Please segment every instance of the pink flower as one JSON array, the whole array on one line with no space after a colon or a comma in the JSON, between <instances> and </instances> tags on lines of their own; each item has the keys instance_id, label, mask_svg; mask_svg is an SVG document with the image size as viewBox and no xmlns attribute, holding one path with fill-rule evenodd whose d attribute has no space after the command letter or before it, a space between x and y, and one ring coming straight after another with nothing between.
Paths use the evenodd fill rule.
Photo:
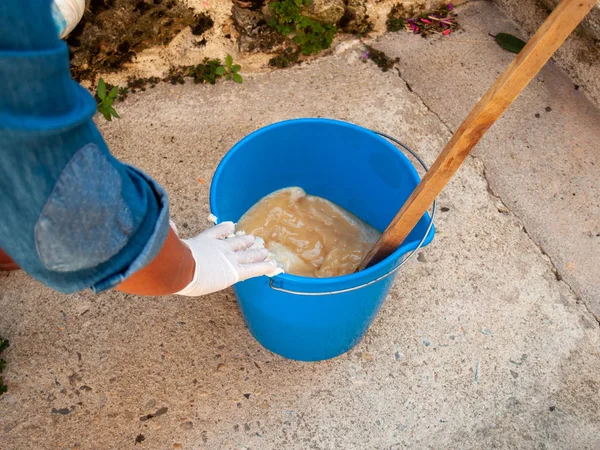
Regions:
<instances>
[{"instance_id":1,"label":"pink flower","mask_svg":"<svg viewBox=\"0 0 600 450\"><path fill-rule=\"evenodd\" d=\"M421 20L420 18L421 22L428 24L429 24L433 23L431 21L427 19L421 18Z\"/></svg>"},{"instance_id":2,"label":"pink flower","mask_svg":"<svg viewBox=\"0 0 600 450\"><path fill-rule=\"evenodd\" d=\"M406 21L408 21L410 28L414 31L412 32L417 33L419 32L419 28L416 25L413 19L409 19Z\"/></svg>"},{"instance_id":3,"label":"pink flower","mask_svg":"<svg viewBox=\"0 0 600 450\"><path fill-rule=\"evenodd\" d=\"M443 34L443 35L447 36L451 33L451 29L447 29L442 32Z\"/></svg>"},{"instance_id":4,"label":"pink flower","mask_svg":"<svg viewBox=\"0 0 600 450\"><path fill-rule=\"evenodd\" d=\"M450 11L453 11L454 10L454 6L450 3L449 4L448 2L447 7Z\"/></svg>"}]
</instances>

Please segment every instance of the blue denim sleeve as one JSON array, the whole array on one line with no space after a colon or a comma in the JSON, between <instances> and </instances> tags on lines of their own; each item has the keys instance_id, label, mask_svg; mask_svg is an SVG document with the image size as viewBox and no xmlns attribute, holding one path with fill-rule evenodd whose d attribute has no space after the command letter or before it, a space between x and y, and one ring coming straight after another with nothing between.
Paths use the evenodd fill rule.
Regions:
<instances>
[{"instance_id":1,"label":"blue denim sleeve","mask_svg":"<svg viewBox=\"0 0 600 450\"><path fill-rule=\"evenodd\" d=\"M92 120L97 108L91 94L70 78L68 49L59 39L51 15L51 0L0 0L0 86L4 87L0 100L0 247L28 273L50 287L68 293L90 288L97 292L112 288L153 260L162 247L168 232L168 198L162 187L141 171L118 161L111 154Z\"/></svg>"}]
</instances>

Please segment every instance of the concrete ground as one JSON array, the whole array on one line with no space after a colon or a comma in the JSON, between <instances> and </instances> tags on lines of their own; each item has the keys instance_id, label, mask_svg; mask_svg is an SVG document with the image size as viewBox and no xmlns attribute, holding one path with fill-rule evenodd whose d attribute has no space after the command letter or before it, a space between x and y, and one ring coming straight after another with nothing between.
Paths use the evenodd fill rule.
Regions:
<instances>
[{"instance_id":1,"label":"concrete ground","mask_svg":"<svg viewBox=\"0 0 600 450\"><path fill-rule=\"evenodd\" d=\"M600 112L554 63L547 65L501 119L490 130L475 149L474 156L484 164L487 178L492 189L515 215L522 219L527 231L535 242L548 254L559 273L600 321ZM428 108L452 131L456 129L478 100L512 59L513 55L502 50L487 33L505 32L519 34L520 30L488 3L478 2L461 8L460 21L467 30L453 39L442 39L433 43L404 34L384 36L375 46L393 57L400 57L400 75Z\"/></svg>"},{"instance_id":2,"label":"concrete ground","mask_svg":"<svg viewBox=\"0 0 600 450\"><path fill-rule=\"evenodd\" d=\"M0 274L0 334L11 340L6 375L9 392L0 398L0 448L5 449L405 449L591 449L600 437L600 329L592 311L598 312L600 115L552 62L488 134L440 197L436 240L403 270L368 335L354 350L329 362L303 363L286 360L263 349L247 332L231 290L202 298L143 298L117 293L60 295L42 286L22 273ZM459 9L466 32L447 39L424 39L402 33L384 36L372 45L400 58L399 71L381 72L374 64L360 60L364 51L358 42L344 42L333 55L295 69L246 76L244 84L161 86L119 104L122 120L100 126L116 156L147 171L167 188L172 202L172 213L183 235L190 236L207 226L209 181L220 159L237 140L263 125L293 117L320 116L350 121L395 135L432 161L470 108L512 57L488 41L487 32L505 31L512 26L498 9L479 1Z\"/></svg>"}]
</instances>

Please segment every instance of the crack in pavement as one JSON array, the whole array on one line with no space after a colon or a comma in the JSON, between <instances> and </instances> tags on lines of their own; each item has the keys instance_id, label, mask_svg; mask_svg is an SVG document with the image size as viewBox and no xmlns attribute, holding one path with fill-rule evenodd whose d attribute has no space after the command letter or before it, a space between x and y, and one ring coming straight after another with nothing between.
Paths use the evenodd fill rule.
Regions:
<instances>
[{"instance_id":1,"label":"crack in pavement","mask_svg":"<svg viewBox=\"0 0 600 450\"><path fill-rule=\"evenodd\" d=\"M454 133L454 132L437 113L429 107L429 106L416 90L415 91L412 87L402 76L400 69L397 66L396 68L399 77L405 84L408 90L417 97L426 109L435 116L446 129L450 134L451 137Z\"/></svg>"},{"instance_id":2,"label":"crack in pavement","mask_svg":"<svg viewBox=\"0 0 600 450\"><path fill-rule=\"evenodd\" d=\"M487 190L491 197L499 202L505 210L518 220L521 225L523 231L540 252L548 261L550 265L557 282L561 282L565 284L571 292L575 298L577 303L583 305L588 314L593 318L600 328L600 317L593 313L588 305L576 291L564 278L549 254L546 251L529 233L521 217L508 207L501 197L494 191L487 173L487 169L483 159L472 154L468 156L481 164L482 170L481 175L485 181L487 186ZM425 108L436 117L452 137L454 132L442 118L433 110L429 106L423 98L402 76L399 68L396 67L399 77L405 84L408 90L417 97ZM499 209L500 214L504 212Z\"/></svg>"},{"instance_id":3,"label":"crack in pavement","mask_svg":"<svg viewBox=\"0 0 600 450\"><path fill-rule=\"evenodd\" d=\"M569 283L565 280L551 257L539 243L531 236L526 227L523 220L515 212L510 209L502 199L494 190L487 175L487 170L485 164L482 159L471 154L470 157L480 162L483 168L483 172L482 175L486 182L488 192L493 198L497 199L506 210L509 213L518 220L522 227L522 230L545 258L547 259L551 266L551 270L555 277L557 282L565 284L569 289L576 299L577 304L581 304L590 315L594 318L600 328L600 318L593 313L587 304Z\"/></svg>"}]
</instances>

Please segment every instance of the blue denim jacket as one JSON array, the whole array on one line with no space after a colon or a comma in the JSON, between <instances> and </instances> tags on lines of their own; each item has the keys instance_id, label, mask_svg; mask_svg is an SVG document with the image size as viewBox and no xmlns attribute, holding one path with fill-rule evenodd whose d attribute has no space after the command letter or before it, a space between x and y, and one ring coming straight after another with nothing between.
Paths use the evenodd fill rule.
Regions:
<instances>
[{"instance_id":1,"label":"blue denim jacket","mask_svg":"<svg viewBox=\"0 0 600 450\"><path fill-rule=\"evenodd\" d=\"M141 171L118 161L111 154L92 120L97 108L91 94L70 78L68 48L59 39L51 14L51 0L0 0L0 141L0 247L27 272L40 281L57 290L68 293L90 288L97 292L114 287L126 278L152 261L164 243L168 232L168 198L162 187Z\"/></svg>"}]
</instances>

